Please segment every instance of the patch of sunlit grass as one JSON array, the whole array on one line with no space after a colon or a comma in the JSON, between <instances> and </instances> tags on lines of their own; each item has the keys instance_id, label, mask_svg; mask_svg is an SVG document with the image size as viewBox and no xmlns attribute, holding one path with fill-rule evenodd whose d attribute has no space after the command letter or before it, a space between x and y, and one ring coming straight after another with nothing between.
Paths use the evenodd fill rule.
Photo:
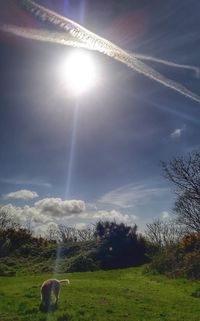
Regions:
<instances>
[{"instance_id":1,"label":"patch of sunlit grass","mask_svg":"<svg viewBox=\"0 0 200 321\"><path fill-rule=\"evenodd\" d=\"M59 279L68 277L72 283L68 286L62 286L60 294L60 300L57 309L48 314L39 310L40 300L40 286L42 282L53 276L48 274L33 276L0 277L0 284L1 292L0 297L0 321L7 321L13 320L24 321L86 321L114 321L118 320L137 321L199 321L199 315L200 311L199 298L193 297L192 294L197 288L197 283L185 280L171 280L163 276L155 275L143 274L141 268L132 268L123 270L91 272L64 274L57 276Z\"/></svg>"}]
</instances>

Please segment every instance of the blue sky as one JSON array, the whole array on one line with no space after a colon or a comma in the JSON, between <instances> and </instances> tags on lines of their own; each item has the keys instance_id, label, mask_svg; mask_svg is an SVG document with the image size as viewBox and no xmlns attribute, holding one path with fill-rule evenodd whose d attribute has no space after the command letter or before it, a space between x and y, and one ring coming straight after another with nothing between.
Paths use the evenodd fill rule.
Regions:
<instances>
[{"instance_id":1,"label":"blue sky","mask_svg":"<svg viewBox=\"0 0 200 321\"><path fill-rule=\"evenodd\" d=\"M167 217L173 207L174 198L171 185L162 177L161 160L166 161L177 155L183 155L200 148L200 105L181 95L130 70L125 66L97 53L92 54L99 71L99 81L95 88L78 99L73 98L61 85L56 67L72 50L60 46L14 40L9 42L5 37L1 37L0 64L1 71L0 108L0 177L1 205L23 221L32 216L33 225L42 233L48 224L63 222L70 225L82 226L100 219L118 219L128 224L137 223L140 230L144 230L145 224L155 218ZM63 13L68 9L69 17L84 23L87 27L135 52L184 64L194 65L200 68L199 55L200 44L198 42L200 28L199 13L200 5L198 1L191 1L168 1L165 5L155 1L149 6L142 2L124 2L124 6L118 6L112 1L107 1L107 11L103 5L93 6L90 1L81 2L75 7L68 1L60 1L57 7L51 0L44 3ZM179 82L199 95L199 76L192 71L179 69L148 62L148 64L169 78ZM134 23L129 27L139 31L125 36L128 29L122 30L121 23L130 12L135 17L140 28Z\"/></svg>"}]
</instances>

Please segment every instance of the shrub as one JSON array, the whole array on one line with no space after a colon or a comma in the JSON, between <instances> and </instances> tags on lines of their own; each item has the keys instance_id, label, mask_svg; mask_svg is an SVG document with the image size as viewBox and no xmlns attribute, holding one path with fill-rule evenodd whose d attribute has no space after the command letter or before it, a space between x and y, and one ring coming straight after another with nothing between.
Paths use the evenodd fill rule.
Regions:
<instances>
[{"instance_id":1,"label":"shrub","mask_svg":"<svg viewBox=\"0 0 200 321\"><path fill-rule=\"evenodd\" d=\"M98 269L99 268L97 264L92 258L82 254L80 254L80 255L76 257L72 260L70 265L68 269L71 272L79 272L94 271Z\"/></svg>"},{"instance_id":2,"label":"shrub","mask_svg":"<svg viewBox=\"0 0 200 321\"><path fill-rule=\"evenodd\" d=\"M167 247L155 254L150 265L150 269L156 270L160 273L165 274L171 277L186 277L192 279L200 279L200 241L199 234L190 234L192 235L187 235L183 238L181 242L176 245L172 247Z\"/></svg>"},{"instance_id":3,"label":"shrub","mask_svg":"<svg viewBox=\"0 0 200 321\"><path fill-rule=\"evenodd\" d=\"M185 276L192 279L200 279L200 253L196 251L195 251L185 256L183 264L184 263Z\"/></svg>"},{"instance_id":4,"label":"shrub","mask_svg":"<svg viewBox=\"0 0 200 321\"><path fill-rule=\"evenodd\" d=\"M124 225L123 223L119 224L115 222L107 222L109 221L101 222L101 221L96 224L96 228L95 235L100 239L100 243L99 247L97 251L97 258L101 263L101 268L109 269L112 268L120 268L138 265L142 264L147 262L146 251L146 243L144 239L141 235L137 234L137 227L135 224L133 227Z\"/></svg>"},{"instance_id":5,"label":"shrub","mask_svg":"<svg viewBox=\"0 0 200 321\"><path fill-rule=\"evenodd\" d=\"M184 237L181 242L181 246L184 251L187 252L191 252L196 250L200 251L200 233L191 233L193 234L189 234L185 236Z\"/></svg>"}]
</instances>

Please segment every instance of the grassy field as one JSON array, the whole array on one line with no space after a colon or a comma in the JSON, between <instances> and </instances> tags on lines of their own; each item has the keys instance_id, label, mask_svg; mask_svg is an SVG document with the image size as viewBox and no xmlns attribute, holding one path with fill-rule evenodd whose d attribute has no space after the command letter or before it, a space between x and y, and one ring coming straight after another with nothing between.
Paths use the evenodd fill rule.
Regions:
<instances>
[{"instance_id":1,"label":"grassy field","mask_svg":"<svg viewBox=\"0 0 200 321\"><path fill-rule=\"evenodd\" d=\"M32 276L0 277L0 321L69 321L160 321L200 321L200 298L193 297L192 294L200 287L200 283L183 280L170 280L163 276L155 275L143 274L141 268L131 268L122 270L78 273L74 273L56 276L59 278L69 278L71 282L69 286L63 285L60 294L60 301L57 309L49 313L41 312L39 308L40 300L40 286L42 282L53 276L45 274L38 276Z\"/></svg>"}]
</instances>

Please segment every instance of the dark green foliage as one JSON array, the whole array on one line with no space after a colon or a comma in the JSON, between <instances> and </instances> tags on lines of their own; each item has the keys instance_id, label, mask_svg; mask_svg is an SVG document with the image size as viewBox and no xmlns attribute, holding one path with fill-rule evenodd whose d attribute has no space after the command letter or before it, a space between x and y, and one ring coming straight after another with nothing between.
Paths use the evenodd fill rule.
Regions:
<instances>
[{"instance_id":1,"label":"dark green foliage","mask_svg":"<svg viewBox=\"0 0 200 321\"><path fill-rule=\"evenodd\" d=\"M16 274L16 273L13 268L8 266L7 264L1 263L0 266L0 276L15 276Z\"/></svg>"},{"instance_id":2,"label":"dark green foliage","mask_svg":"<svg viewBox=\"0 0 200 321\"><path fill-rule=\"evenodd\" d=\"M62 316L58 317L57 321L69 321L70 319L68 315L64 314Z\"/></svg>"},{"instance_id":3,"label":"dark green foliage","mask_svg":"<svg viewBox=\"0 0 200 321\"><path fill-rule=\"evenodd\" d=\"M110 222L106 221L102 222L101 221L97 223L96 227L95 236L100 239L100 244L97 253L97 258L100 262L101 268L119 268L137 265L143 264L146 260L145 252L146 250L146 244L144 238L140 235L137 234L137 227L135 224L133 227L127 226L124 223L118 224L115 222Z\"/></svg>"},{"instance_id":4,"label":"dark green foliage","mask_svg":"<svg viewBox=\"0 0 200 321\"><path fill-rule=\"evenodd\" d=\"M99 269L99 268L96 262L90 257L86 255L80 254L80 255L75 257L72 261L68 269L69 272L73 272L80 271L78 272L94 271Z\"/></svg>"},{"instance_id":5,"label":"dark green foliage","mask_svg":"<svg viewBox=\"0 0 200 321\"><path fill-rule=\"evenodd\" d=\"M200 255L199 251L195 251L191 253L190 253L185 256L183 264L185 272L185 276L192 279L199 279L200 281Z\"/></svg>"},{"instance_id":6,"label":"dark green foliage","mask_svg":"<svg viewBox=\"0 0 200 321\"><path fill-rule=\"evenodd\" d=\"M28 230L21 228L7 228L0 230L0 249L1 263L8 266L7 270L10 271L8 263L12 261L11 258L16 258L18 263L13 265L14 270L30 270L30 262L35 273L48 272L52 272L56 269L57 272L77 271L93 271L102 268L106 269L133 266L146 262L146 244L143 237L137 234L137 226L130 227L123 224L118 224L114 222L97 222L95 233L96 238L89 241L82 241L76 242L70 241L62 243L57 243L54 241L44 239L40 237L34 237Z\"/></svg>"},{"instance_id":7,"label":"dark green foliage","mask_svg":"<svg viewBox=\"0 0 200 321\"><path fill-rule=\"evenodd\" d=\"M15 228L11 228L4 230L0 230L0 257L2 257L10 255L14 253L18 253L18 254L26 257L27 256L38 256L38 253L40 253L39 249L41 248L45 249L55 243L56 242L48 241L40 237L38 238L32 236L30 232L23 228L13 229Z\"/></svg>"}]
</instances>

